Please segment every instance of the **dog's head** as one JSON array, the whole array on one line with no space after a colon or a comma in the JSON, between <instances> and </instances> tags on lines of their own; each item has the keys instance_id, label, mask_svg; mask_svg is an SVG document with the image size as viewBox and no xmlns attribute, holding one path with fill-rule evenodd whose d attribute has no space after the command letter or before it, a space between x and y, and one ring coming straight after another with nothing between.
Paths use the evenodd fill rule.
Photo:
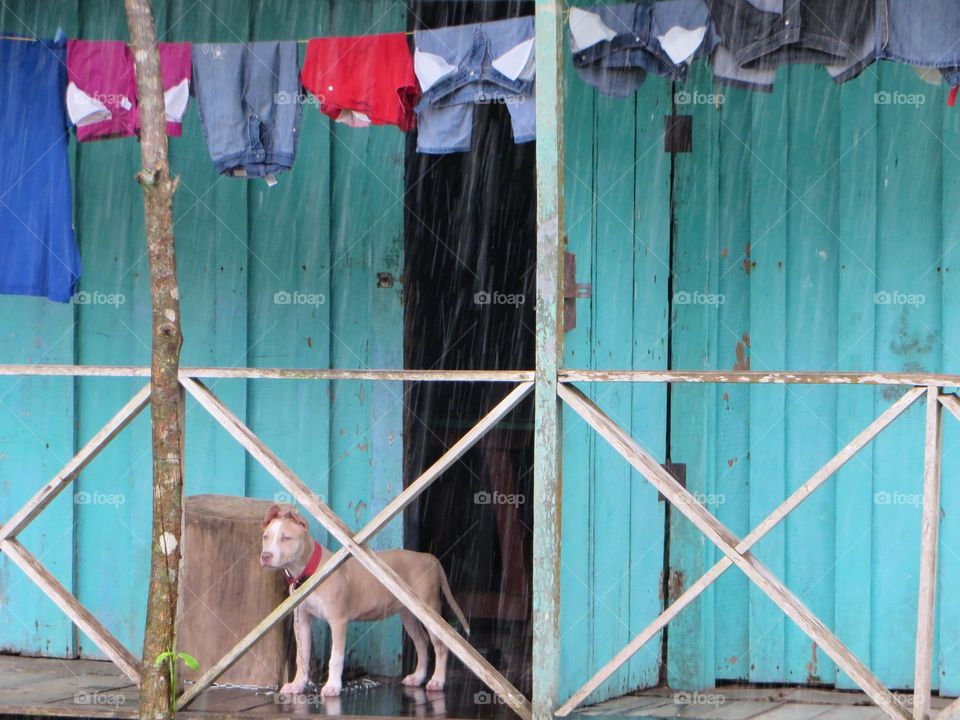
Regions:
<instances>
[{"instance_id":1,"label":"dog's head","mask_svg":"<svg viewBox=\"0 0 960 720\"><path fill-rule=\"evenodd\" d=\"M261 566L279 569L287 566L302 554L305 542L310 543L308 522L291 505L272 505L268 510L263 522L262 549L260 559Z\"/></svg>"}]
</instances>

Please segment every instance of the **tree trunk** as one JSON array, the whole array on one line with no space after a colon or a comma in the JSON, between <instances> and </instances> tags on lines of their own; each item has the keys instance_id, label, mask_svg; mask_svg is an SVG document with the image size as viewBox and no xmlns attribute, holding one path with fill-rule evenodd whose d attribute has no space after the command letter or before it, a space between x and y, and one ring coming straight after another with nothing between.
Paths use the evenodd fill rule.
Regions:
<instances>
[{"instance_id":1,"label":"tree trunk","mask_svg":"<svg viewBox=\"0 0 960 720\"><path fill-rule=\"evenodd\" d=\"M172 712L166 669L154 666L157 655L175 648L175 627L182 518L182 397L178 378L179 358L182 341L172 215L172 201L176 186L169 173L166 121L159 54L150 0L124 0L135 64L141 128L142 169L136 176L143 189L152 305L151 409L153 472L153 513L150 580L142 665L140 716L143 720L153 720L170 716Z\"/></svg>"}]
</instances>

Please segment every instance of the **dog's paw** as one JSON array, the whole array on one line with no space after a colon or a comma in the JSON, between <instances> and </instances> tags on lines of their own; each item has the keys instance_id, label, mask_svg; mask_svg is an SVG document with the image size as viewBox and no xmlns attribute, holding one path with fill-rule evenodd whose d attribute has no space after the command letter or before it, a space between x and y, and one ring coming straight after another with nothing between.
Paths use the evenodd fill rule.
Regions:
<instances>
[{"instance_id":1,"label":"dog's paw","mask_svg":"<svg viewBox=\"0 0 960 720\"><path fill-rule=\"evenodd\" d=\"M443 691L445 684L445 680L432 679L426 684L426 689L432 691Z\"/></svg>"},{"instance_id":2,"label":"dog's paw","mask_svg":"<svg viewBox=\"0 0 960 720\"><path fill-rule=\"evenodd\" d=\"M424 684L425 676L419 676L415 674L410 674L402 679L402 685L410 687L418 687Z\"/></svg>"},{"instance_id":3,"label":"dog's paw","mask_svg":"<svg viewBox=\"0 0 960 720\"><path fill-rule=\"evenodd\" d=\"M320 694L324 697L334 697L339 695L341 691L341 686L338 684L335 685L330 683L326 683L323 687Z\"/></svg>"},{"instance_id":4,"label":"dog's paw","mask_svg":"<svg viewBox=\"0 0 960 720\"><path fill-rule=\"evenodd\" d=\"M278 692L282 695L296 695L301 694L307 685L307 681L292 681L294 682L289 682L282 686Z\"/></svg>"}]
</instances>

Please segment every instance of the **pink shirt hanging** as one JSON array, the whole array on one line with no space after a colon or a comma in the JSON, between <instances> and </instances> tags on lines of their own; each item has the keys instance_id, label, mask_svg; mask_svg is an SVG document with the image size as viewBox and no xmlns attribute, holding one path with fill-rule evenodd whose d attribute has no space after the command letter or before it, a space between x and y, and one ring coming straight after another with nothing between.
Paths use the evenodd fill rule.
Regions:
<instances>
[{"instance_id":1,"label":"pink shirt hanging","mask_svg":"<svg viewBox=\"0 0 960 720\"><path fill-rule=\"evenodd\" d=\"M76 125L77 137L80 142L107 138L139 135L140 126L134 65L132 52L125 43L116 41L69 40L67 46L67 61L68 81L66 104L71 122ZM167 121L167 134L178 138L182 133L181 122L188 103L191 71L191 43L159 43L159 48Z\"/></svg>"}]
</instances>

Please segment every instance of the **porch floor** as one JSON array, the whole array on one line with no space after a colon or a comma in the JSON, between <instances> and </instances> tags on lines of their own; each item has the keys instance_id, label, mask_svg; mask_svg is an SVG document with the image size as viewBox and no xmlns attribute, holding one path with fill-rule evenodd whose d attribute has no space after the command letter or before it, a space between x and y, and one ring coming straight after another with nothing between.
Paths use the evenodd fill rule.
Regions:
<instances>
[{"instance_id":1,"label":"porch floor","mask_svg":"<svg viewBox=\"0 0 960 720\"><path fill-rule=\"evenodd\" d=\"M887 720L888 716L872 704L868 697L860 692L790 687L747 687L726 686L693 692L686 692L663 687L654 688L586 707L575 713L583 720L589 720L593 717L613 718L628 717L636 720L670 718L695 718L703 720ZM949 704L953 698L933 697L931 717L935 718L940 710ZM907 707L911 706L912 695L896 694Z\"/></svg>"}]
</instances>

